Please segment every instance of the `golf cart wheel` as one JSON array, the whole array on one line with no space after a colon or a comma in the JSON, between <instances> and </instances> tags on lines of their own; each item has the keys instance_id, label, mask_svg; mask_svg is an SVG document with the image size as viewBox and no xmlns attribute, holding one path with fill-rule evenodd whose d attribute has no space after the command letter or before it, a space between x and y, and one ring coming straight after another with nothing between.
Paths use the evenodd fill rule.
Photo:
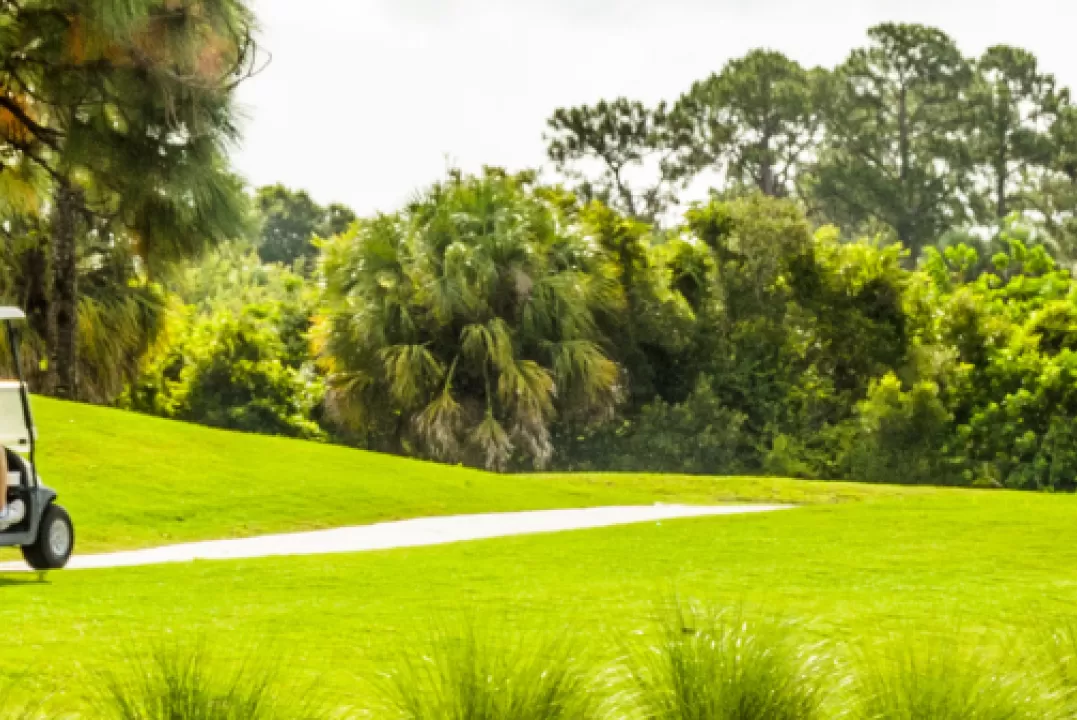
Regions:
<instances>
[{"instance_id":1,"label":"golf cart wheel","mask_svg":"<svg viewBox=\"0 0 1077 720\"><path fill-rule=\"evenodd\" d=\"M37 538L34 544L22 547L22 553L27 563L36 570L60 569L66 565L73 551L75 535L72 522L66 510L60 506L49 504L42 517Z\"/></svg>"}]
</instances>

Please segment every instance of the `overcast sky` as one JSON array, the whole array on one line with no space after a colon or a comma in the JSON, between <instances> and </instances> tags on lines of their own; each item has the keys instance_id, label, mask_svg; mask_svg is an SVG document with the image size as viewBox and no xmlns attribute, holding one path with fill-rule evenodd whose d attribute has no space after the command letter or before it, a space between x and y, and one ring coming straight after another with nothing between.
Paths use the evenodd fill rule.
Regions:
<instances>
[{"instance_id":1,"label":"overcast sky","mask_svg":"<svg viewBox=\"0 0 1077 720\"><path fill-rule=\"evenodd\" d=\"M966 54L976 54L992 43L1021 45L1037 53L1044 68L1069 86L1077 85L1077 3L1072 0L622 0L253 0L262 27L261 44L273 56L265 71L242 86L241 101L246 117L245 140L235 155L238 169L255 185L279 183L308 190L319 202L344 202L361 214L392 210L418 188L437 179L449 165L471 170L486 164L518 169L538 166L544 162L542 135L546 119L556 107L624 95L649 102L674 98L694 81L719 69L728 60L758 46L778 49L804 64L833 66L864 41L868 26L890 20L932 23L954 36Z\"/></svg>"}]
</instances>

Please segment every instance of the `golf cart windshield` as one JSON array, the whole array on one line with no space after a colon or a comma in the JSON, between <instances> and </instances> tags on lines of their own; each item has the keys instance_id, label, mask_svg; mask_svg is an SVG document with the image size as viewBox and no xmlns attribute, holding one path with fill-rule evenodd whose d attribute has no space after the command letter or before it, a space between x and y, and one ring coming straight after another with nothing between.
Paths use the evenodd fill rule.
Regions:
<instances>
[{"instance_id":1,"label":"golf cart windshield","mask_svg":"<svg viewBox=\"0 0 1077 720\"><path fill-rule=\"evenodd\" d=\"M25 316L19 308L0 307L0 321L3 325L4 342L11 367L10 371L5 371L0 378L0 445L23 454L31 451L34 432L26 386L21 377L16 333L13 324L24 320Z\"/></svg>"}]
</instances>

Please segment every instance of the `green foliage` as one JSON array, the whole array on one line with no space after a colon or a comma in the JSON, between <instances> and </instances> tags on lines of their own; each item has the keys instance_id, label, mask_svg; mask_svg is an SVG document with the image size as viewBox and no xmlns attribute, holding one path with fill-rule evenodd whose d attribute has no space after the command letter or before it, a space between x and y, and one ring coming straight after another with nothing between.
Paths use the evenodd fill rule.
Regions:
<instances>
[{"instance_id":1,"label":"green foliage","mask_svg":"<svg viewBox=\"0 0 1077 720\"><path fill-rule=\"evenodd\" d=\"M319 251L314 242L316 238L327 238L345 232L356 218L350 209L338 204L323 207L314 202L306 192L290 190L281 185L258 188L256 198L261 224L258 252L263 261L269 263L282 263L290 267L300 260L310 263Z\"/></svg>"},{"instance_id":2,"label":"green foliage","mask_svg":"<svg viewBox=\"0 0 1077 720\"><path fill-rule=\"evenodd\" d=\"M280 317L264 306L250 305L238 315L223 309L187 322L185 330L151 365L142 379L133 386L126 399L127 406L173 418L197 422L215 427L296 437L319 438L324 435L309 415L320 400L318 382L301 370L287 365L287 351L280 334Z\"/></svg>"},{"instance_id":3,"label":"green foliage","mask_svg":"<svg viewBox=\"0 0 1077 720\"><path fill-rule=\"evenodd\" d=\"M544 194L533 192L528 178L489 171L479 177L454 176L426 192L401 213L363 221L326 245L323 263L326 315L317 328L321 358L329 374L329 401L339 421L362 433L384 437L388 449L414 448L415 452L440 459L504 469L516 458L543 467L553 455L549 426L557 416L588 421L611 416L621 393L621 371L605 350L599 319L621 311L624 303L607 256L559 217L560 211Z\"/></svg>"},{"instance_id":4,"label":"green foliage","mask_svg":"<svg viewBox=\"0 0 1077 720\"><path fill-rule=\"evenodd\" d=\"M678 236L657 236L649 226L618 213L601 203L590 202L579 211L580 231L593 240L607 256L601 271L616 281L624 298L624 311L598 314L597 318L607 338L610 351L627 373L630 398L633 403L646 403L656 396L684 398L695 380L675 368L679 352L690 341L695 315L707 301L708 288L713 276L713 263L705 249Z\"/></svg>"},{"instance_id":5,"label":"green foliage","mask_svg":"<svg viewBox=\"0 0 1077 720\"><path fill-rule=\"evenodd\" d=\"M679 173L670 162L675 146L671 135L675 132L664 104L652 109L637 101L620 98L612 101L601 101L595 105L558 109L548 121L547 154L559 171L574 182L583 198L600 200L636 219L656 221L672 201L672 181ZM594 165L599 168L598 173L588 172Z\"/></svg>"},{"instance_id":6,"label":"green foliage","mask_svg":"<svg viewBox=\"0 0 1077 720\"><path fill-rule=\"evenodd\" d=\"M854 682L856 716L880 720L917 720L921 718L937 718L941 720L1029 720L1067 717L1061 711L1058 694L1051 686L1040 684L1032 669L1007 667L1004 661L988 659L962 645L959 638L942 636L924 640L909 638L892 641L885 647L862 651Z\"/></svg>"},{"instance_id":7,"label":"green foliage","mask_svg":"<svg viewBox=\"0 0 1077 720\"><path fill-rule=\"evenodd\" d=\"M970 155L961 137L963 109L954 99L963 97L971 77L969 66L950 37L938 30L918 25L884 24L869 29L870 47L855 50L837 71L838 85L832 110L828 115L827 139L820 152L812 194L828 219L858 231L873 221L885 223L911 251L914 259L947 229L961 225L967 213L960 200L969 183Z\"/></svg>"},{"instance_id":8,"label":"green foliage","mask_svg":"<svg viewBox=\"0 0 1077 720\"><path fill-rule=\"evenodd\" d=\"M1027 195L1030 189L1025 181L1031 169L1048 166L1055 151L1049 130L1056 123L1059 110L1068 100L1066 91L1059 91L1053 76L1040 71L1036 57L1028 51L1008 46L995 46L988 49L976 64L976 72L969 96L973 114L970 144L973 159L987 171L986 183L990 188L981 195L973 196L982 204L974 209L978 220L989 224L1001 222L1012 212L1028 209Z\"/></svg>"},{"instance_id":9,"label":"green foliage","mask_svg":"<svg viewBox=\"0 0 1077 720\"><path fill-rule=\"evenodd\" d=\"M818 223L835 223L858 235L880 235L904 242L914 263L926 247L946 244L946 236L972 231L993 233L1013 213L1046 232L1056 257L1071 262L1076 255L1077 117L1068 88L1060 87L1030 51L1005 45L990 46L979 58L966 58L951 37L934 27L886 22L868 29L868 45L854 49L838 67L806 69L776 50L759 48L728 62L720 71L696 82L673 102L648 106L625 98L556 111L548 123L547 151L557 170L578 185L582 195L599 199L636 218L667 221L670 209L685 205L676 193L691 186L728 199L754 189L771 196L797 196Z\"/></svg>"},{"instance_id":10,"label":"green foliage","mask_svg":"<svg viewBox=\"0 0 1077 720\"><path fill-rule=\"evenodd\" d=\"M872 387L868 398L857 407L861 425L857 441L850 449L850 475L875 481L893 483L959 484L962 477L945 463L947 443L951 438L952 416L940 398L938 385L928 380L918 382L908 391L903 390L900 382L894 374L888 374Z\"/></svg>"},{"instance_id":11,"label":"green foliage","mask_svg":"<svg viewBox=\"0 0 1077 720\"><path fill-rule=\"evenodd\" d=\"M414 647L400 657L396 667L377 687L385 705L382 717L404 720L584 720L603 717L598 711L599 699L589 686L588 668L581 662L571 641L560 637L498 629L472 622L435 630L428 642L429 648L418 651Z\"/></svg>"},{"instance_id":12,"label":"green foliage","mask_svg":"<svg viewBox=\"0 0 1077 720\"><path fill-rule=\"evenodd\" d=\"M120 289L105 284L84 294L79 305L79 350L78 357L80 398L93 402L109 404L121 395L129 384L136 381L142 371L146 356L158 346L165 333L168 299L160 285L133 282Z\"/></svg>"},{"instance_id":13,"label":"green foliage","mask_svg":"<svg viewBox=\"0 0 1077 720\"><path fill-rule=\"evenodd\" d=\"M968 282L954 262L967 266L976 256L965 249L934 257L929 265L934 291L917 302L927 302L930 317L922 317L918 340L924 355L935 359L913 373L932 381L941 377L939 398L952 418L936 441L947 465L963 468L964 482L1022 488L1073 489L1074 443L1068 428L1075 399L1069 389L1075 367L1069 328L1075 281L1066 273L1060 272L1041 247L1028 248L1017 239L1011 239L1010 251L993 259L1000 275L988 273Z\"/></svg>"},{"instance_id":14,"label":"green foliage","mask_svg":"<svg viewBox=\"0 0 1077 720\"><path fill-rule=\"evenodd\" d=\"M563 433L561 441L568 466L584 468L650 469L727 474L760 471L811 477L845 476L856 404L867 396L871 379L905 363L911 337L902 298L910 275L901 268L901 248L840 243L834 231L826 228L813 236L801 212L791 203L757 194L729 202L713 202L688 212L688 226L680 235L640 253L647 265L636 265L635 292L663 302L640 303L634 313L637 333L626 335L646 354L660 360L659 380L649 384L641 363L628 360L632 401L621 422L603 428ZM664 292L647 290L650 276L659 278Z\"/></svg>"},{"instance_id":15,"label":"green foliage","mask_svg":"<svg viewBox=\"0 0 1077 720\"><path fill-rule=\"evenodd\" d=\"M697 474L737 474L747 468L746 458L752 457L749 437L743 432L744 416L723 406L713 390L710 381L703 377L693 391L681 402L674 404L659 399L642 407L638 417L631 422L611 426L587 436L574 451L580 465L584 467L623 471L646 471Z\"/></svg>"},{"instance_id":16,"label":"green foliage","mask_svg":"<svg viewBox=\"0 0 1077 720\"><path fill-rule=\"evenodd\" d=\"M311 311L302 279L281 268L262 266L249 250L228 248L187 269L176 281L176 288L191 304L173 310L167 339L151 356L147 368L122 398L123 404L134 409L223 428L315 439L325 437L314 418L322 397L322 381L315 375L307 343Z\"/></svg>"},{"instance_id":17,"label":"green foliage","mask_svg":"<svg viewBox=\"0 0 1077 720\"><path fill-rule=\"evenodd\" d=\"M976 249L962 243L926 251L921 271L905 271L901 246L843 242L834 227L811 232L801 212L791 203L756 195L728 202L715 201L690 210L684 231L649 249L647 235L633 234L632 285L624 288L634 303L635 331L618 335L633 392L617 423L583 429L567 427L557 434L565 467L639 469L722 474L760 472L799 477L848 478L890 483L959 484L1065 490L1077 489L1077 434L1070 429L1077 410L1077 285L1018 224L1006 223L995 244L1000 250L986 263ZM636 346L644 357L659 357L668 376L648 385L647 364L623 351ZM667 328L663 337L646 328ZM651 290L656 277L665 290Z\"/></svg>"},{"instance_id":18,"label":"green foliage","mask_svg":"<svg viewBox=\"0 0 1077 720\"><path fill-rule=\"evenodd\" d=\"M820 141L828 82L826 71L807 71L794 61L775 51L753 50L744 57L730 61L720 73L697 83L679 99L672 112L676 153L673 165L678 177L690 177L710 168L721 171L729 184L754 188L768 195L781 196L792 194L810 148Z\"/></svg>"},{"instance_id":19,"label":"green foliage","mask_svg":"<svg viewBox=\"0 0 1077 720\"><path fill-rule=\"evenodd\" d=\"M693 206L683 226L660 232L607 206L492 169L477 178L454 174L396 214L361 220L324 244L319 288L279 264L264 264L252 248L235 243L172 274L167 288L179 298L166 314L167 297L159 287L131 282L124 297L106 289L97 302L91 282L101 274L130 272L124 254L88 273L82 340L90 384L106 398L127 383L123 402L133 408L227 428L311 438L327 437L375 449L503 470L528 466L724 474L756 473L880 482L1077 490L1077 433L1070 428L1077 406L1077 285L1027 224L1008 219L989 243L955 235L943 249L926 248L918 271L905 270L906 250L879 239L849 242L832 226L814 231L796 202L755 193Z\"/></svg>"},{"instance_id":20,"label":"green foliage","mask_svg":"<svg viewBox=\"0 0 1077 720\"><path fill-rule=\"evenodd\" d=\"M129 657L119 667L103 671L98 681L95 716L110 720L314 720L330 716L299 696L297 689L285 687L281 670L264 661L247 664L221 661L199 645L188 645L181 640L151 646L147 652Z\"/></svg>"},{"instance_id":21,"label":"green foliage","mask_svg":"<svg viewBox=\"0 0 1077 720\"><path fill-rule=\"evenodd\" d=\"M80 251L86 262L79 275L80 290L77 335L78 349L76 371L79 381L78 399L103 404L111 404L141 372L145 356L154 349L163 337L169 300L166 288L141 277L137 270L137 261L125 246L113 244L110 239L85 238ZM28 317L27 327L22 328L22 367L34 389L43 389L50 360L47 345L51 302L48 277L49 258L46 248L45 228L41 222L23 216L10 223L11 232L0 254L0 302L22 306ZM0 352L0 365L6 373L11 373L6 345Z\"/></svg>"},{"instance_id":22,"label":"green foliage","mask_svg":"<svg viewBox=\"0 0 1077 720\"><path fill-rule=\"evenodd\" d=\"M88 305L80 284L87 268L95 268L94 244L138 262L111 290L121 297L132 274L142 281L164 274L172 263L247 232L248 214L241 181L227 167L227 148L238 136L232 103L235 86L249 74L253 53L251 12L241 0L214 2L116 2L28 0L0 4L0 50L7 61L0 73L0 157L5 168L1 206L47 226L38 249L49 259L33 268L35 314L43 307L47 331L37 330L48 346L47 388L62 397L111 401L116 393L114 372L97 357L89 357L92 373L80 373L87 325L79 317ZM154 335L150 332L127 351L137 359L137 345L151 346ZM123 298L106 298L104 305L123 306Z\"/></svg>"},{"instance_id":23,"label":"green foliage","mask_svg":"<svg viewBox=\"0 0 1077 720\"><path fill-rule=\"evenodd\" d=\"M665 614L656 639L632 648L628 654L629 704L639 708L639 717L654 720L810 720L823 717L823 669L818 662L791 643L787 628L771 623L749 621L733 614L678 605Z\"/></svg>"}]
</instances>

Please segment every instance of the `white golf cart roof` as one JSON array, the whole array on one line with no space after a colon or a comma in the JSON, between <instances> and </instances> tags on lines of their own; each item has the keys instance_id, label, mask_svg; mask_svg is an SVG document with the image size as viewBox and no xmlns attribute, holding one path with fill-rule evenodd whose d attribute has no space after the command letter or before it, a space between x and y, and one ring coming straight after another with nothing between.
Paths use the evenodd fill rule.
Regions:
<instances>
[{"instance_id":1,"label":"white golf cart roof","mask_svg":"<svg viewBox=\"0 0 1077 720\"><path fill-rule=\"evenodd\" d=\"M10 307L0 306L0 322L16 320L25 320L25 313L20 309L16 307Z\"/></svg>"}]
</instances>

